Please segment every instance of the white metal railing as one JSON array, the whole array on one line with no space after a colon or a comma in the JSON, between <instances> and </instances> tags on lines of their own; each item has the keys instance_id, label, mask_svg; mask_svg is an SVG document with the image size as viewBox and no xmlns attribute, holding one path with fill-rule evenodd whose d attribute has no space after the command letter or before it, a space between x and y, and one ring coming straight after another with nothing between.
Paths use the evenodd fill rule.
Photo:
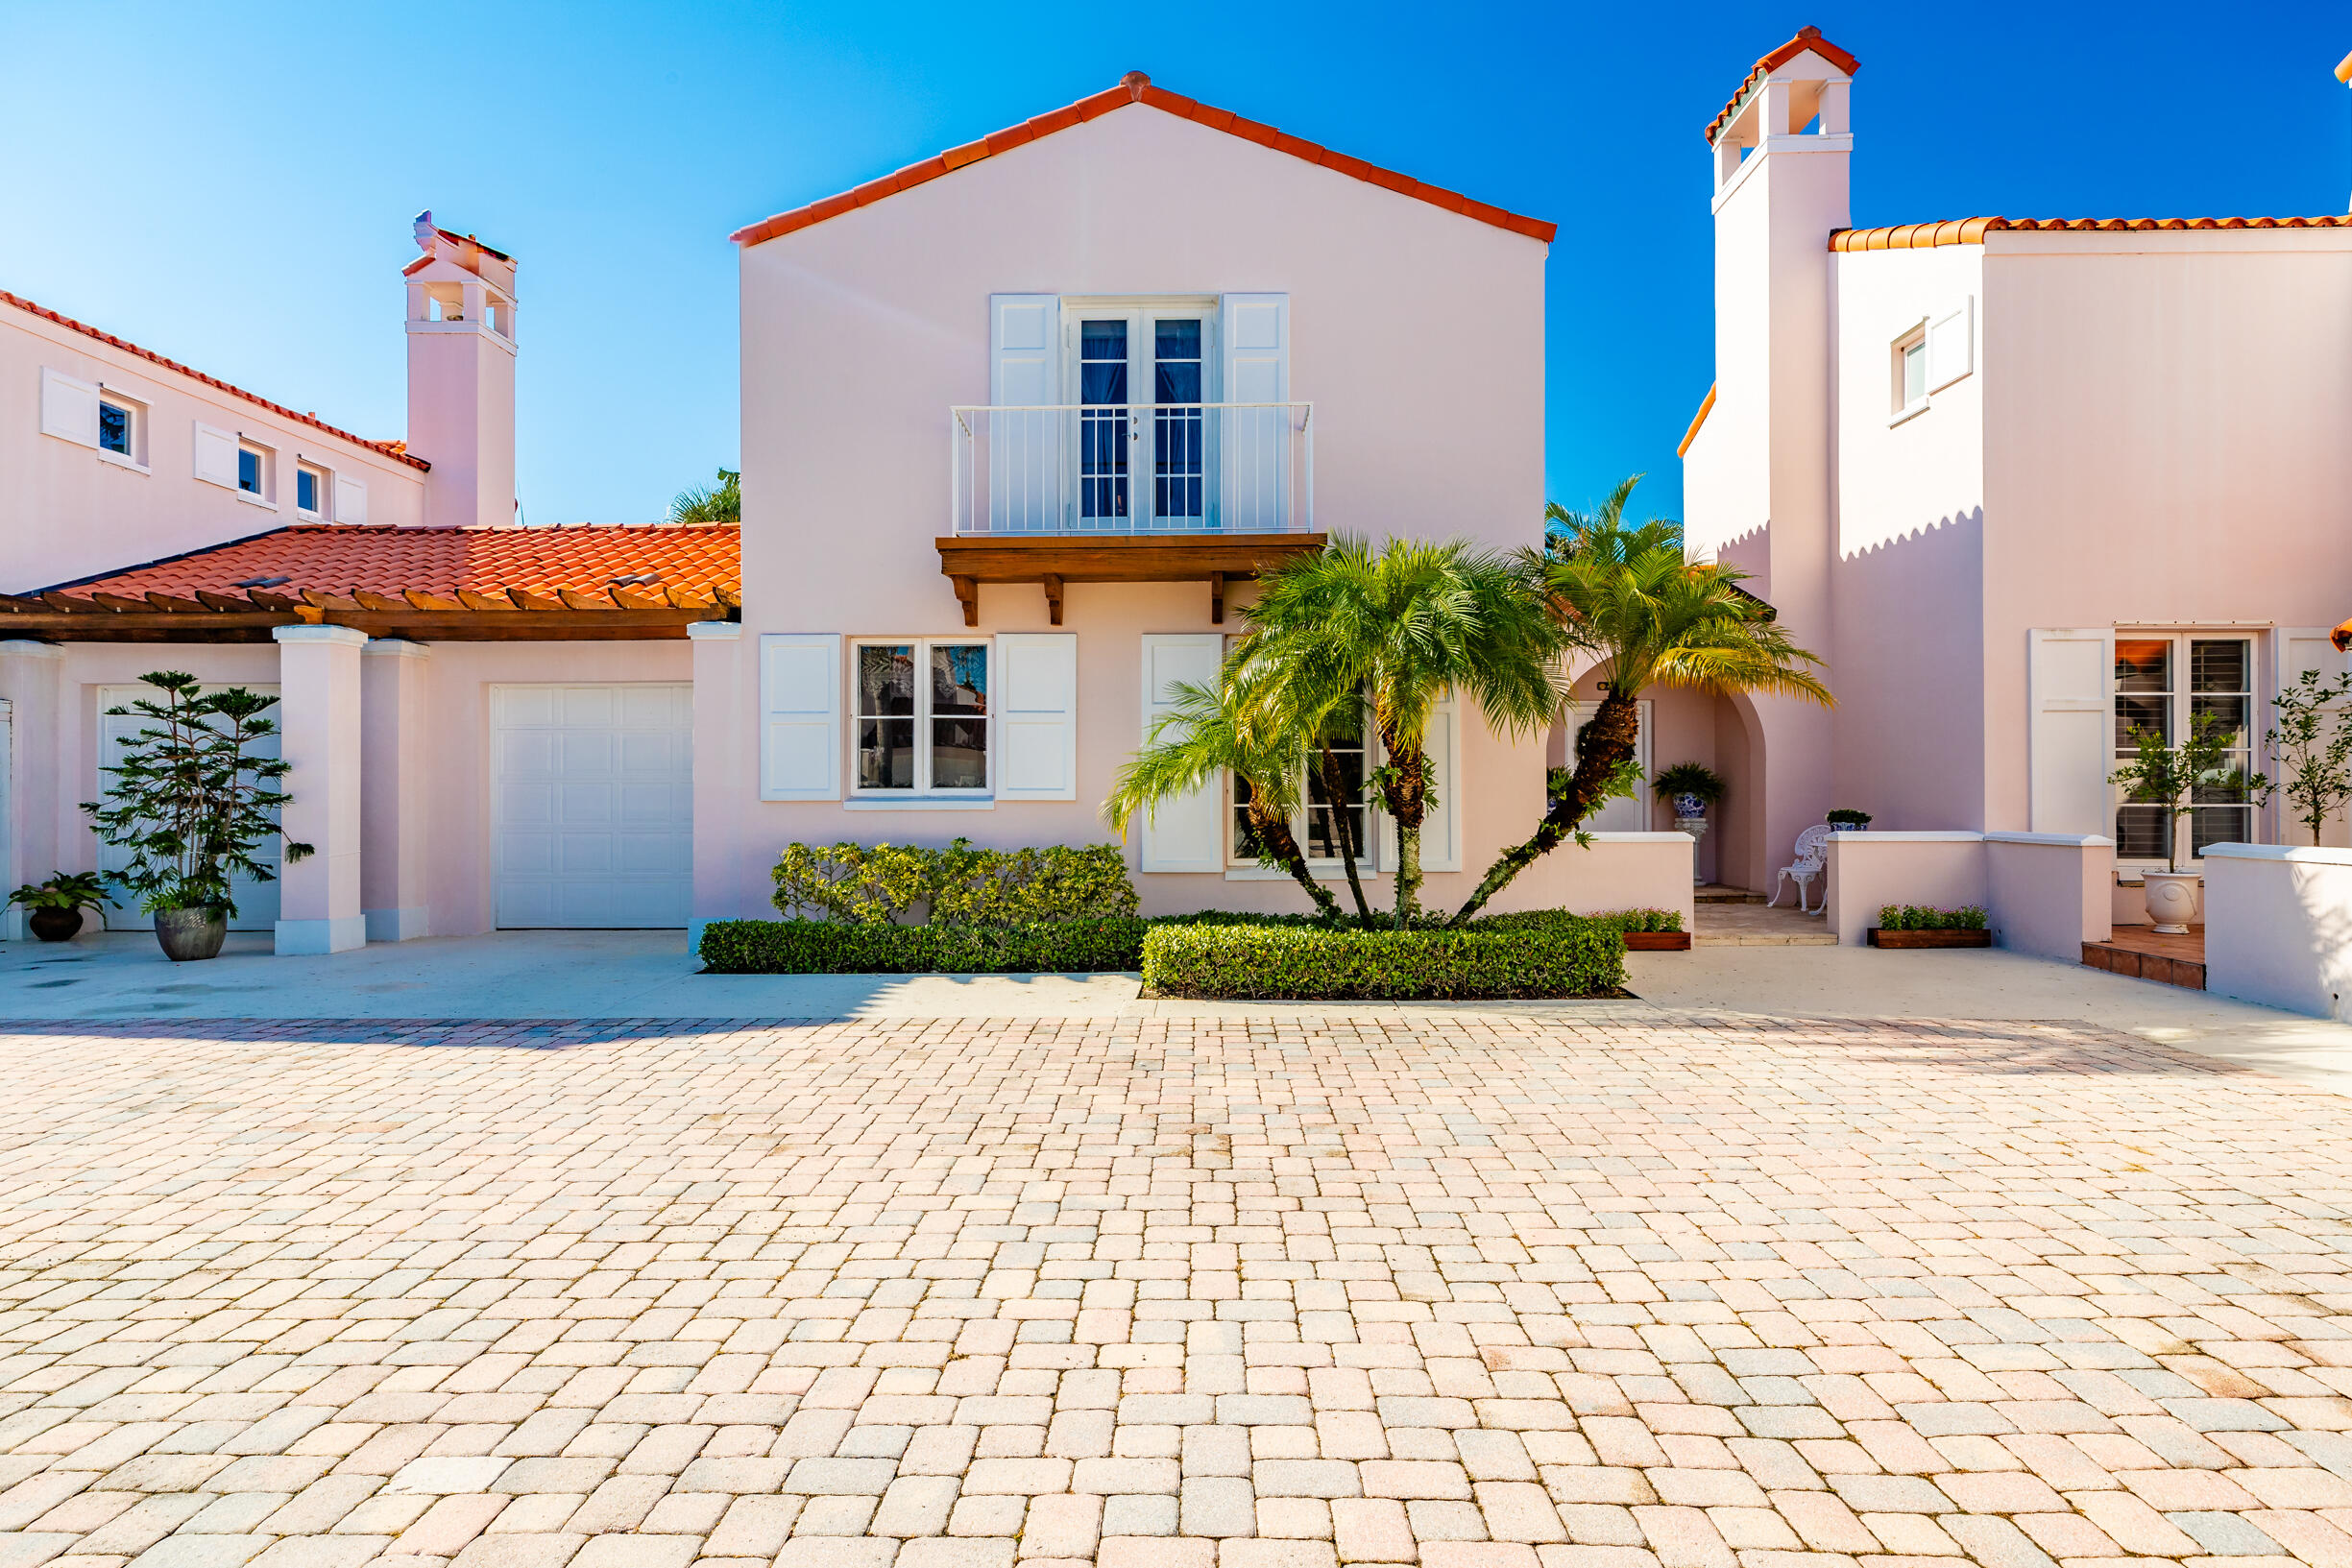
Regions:
<instances>
[{"instance_id":1,"label":"white metal railing","mask_svg":"<svg viewBox=\"0 0 2352 1568\"><path fill-rule=\"evenodd\" d=\"M958 535L1305 532L1314 530L1312 402L960 406L951 407L951 533Z\"/></svg>"}]
</instances>

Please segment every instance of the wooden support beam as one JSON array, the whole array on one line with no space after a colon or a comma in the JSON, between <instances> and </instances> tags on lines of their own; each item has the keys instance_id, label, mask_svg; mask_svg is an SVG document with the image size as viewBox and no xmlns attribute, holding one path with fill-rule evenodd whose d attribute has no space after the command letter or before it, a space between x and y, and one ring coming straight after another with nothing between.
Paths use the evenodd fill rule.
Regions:
<instances>
[{"instance_id":1,"label":"wooden support beam","mask_svg":"<svg viewBox=\"0 0 2352 1568\"><path fill-rule=\"evenodd\" d=\"M1225 575L1223 571L1212 571L1209 575L1211 614L1210 617L1212 624L1222 625L1224 621Z\"/></svg>"},{"instance_id":2,"label":"wooden support beam","mask_svg":"<svg viewBox=\"0 0 2352 1568\"><path fill-rule=\"evenodd\" d=\"M968 627L977 627L979 623L978 607L978 583L975 578L965 575L954 575L951 579L954 591L962 607L964 623Z\"/></svg>"},{"instance_id":3,"label":"wooden support beam","mask_svg":"<svg viewBox=\"0 0 2352 1568\"><path fill-rule=\"evenodd\" d=\"M1048 603L1050 624L1057 627L1063 624L1064 607L1064 580L1058 573L1047 572L1042 575L1043 590Z\"/></svg>"}]
</instances>

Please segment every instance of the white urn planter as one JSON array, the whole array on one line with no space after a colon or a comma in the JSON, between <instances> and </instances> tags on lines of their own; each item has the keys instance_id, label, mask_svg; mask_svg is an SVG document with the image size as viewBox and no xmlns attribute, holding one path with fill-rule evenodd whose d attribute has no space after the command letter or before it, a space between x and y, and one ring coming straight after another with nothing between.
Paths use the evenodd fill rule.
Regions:
<instances>
[{"instance_id":1,"label":"white urn planter","mask_svg":"<svg viewBox=\"0 0 2352 1568\"><path fill-rule=\"evenodd\" d=\"M2198 874L2150 871L2144 874L2144 891L2145 906L2156 933L2185 934L2196 911Z\"/></svg>"}]
</instances>

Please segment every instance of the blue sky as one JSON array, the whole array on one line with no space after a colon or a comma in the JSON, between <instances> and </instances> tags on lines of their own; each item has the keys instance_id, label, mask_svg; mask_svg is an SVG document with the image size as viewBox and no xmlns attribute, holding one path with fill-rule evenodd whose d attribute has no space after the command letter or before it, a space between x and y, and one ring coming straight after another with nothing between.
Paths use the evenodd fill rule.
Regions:
<instances>
[{"instance_id":1,"label":"blue sky","mask_svg":"<svg viewBox=\"0 0 2352 1568\"><path fill-rule=\"evenodd\" d=\"M419 207L521 261L520 490L528 521L643 521L738 454L735 229L1098 90L1137 67L1169 88L1562 226L1549 264L1547 472L1553 497L1579 506L1638 470L1650 510L1680 508L1675 445L1710 378L1709 243L1702 129L1756 57L1809 21L1857 56L1854 217L1860 226L1968 215L2120 216L2341 212L2352 179L2352 95L2330 73L2352 44L2352 13L2334 4L2187 5L1198 5L1184 8L1053 5L177 5L11 0L0 8L0 145L8 148L0 286L366 435L396 436L405 422L399 276Z\"/></svg>"}]
</instances>

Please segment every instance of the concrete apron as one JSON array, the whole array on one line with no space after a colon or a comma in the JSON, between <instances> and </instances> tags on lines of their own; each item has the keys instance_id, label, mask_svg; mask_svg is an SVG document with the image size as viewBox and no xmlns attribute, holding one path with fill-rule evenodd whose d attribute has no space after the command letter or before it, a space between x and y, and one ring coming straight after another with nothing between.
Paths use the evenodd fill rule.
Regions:
<instances>
[{"instance_id":1,"label":"concrete apron","mask_svg":"<svg viewBox=\"0 0 2352 1568\"><path fill-rule=\"evenodd\" d=\"M2343 1093L2352 1093L2352 1027L2000 951L1890 952L1854 948L1727 947L1629 955L1631 1000L1395 1005L1366 1003L1209 1003L1142 1000L1133 975L740 977L699 975L677 931L514 931L367 946L331 956L274 956L266 933L233 933L219 959L173 966L146 932L102 934L64 944L0 942L0 1022L275 1019L520 1020L1121 1017L1296 1020L1434 1013L1661 1023L1690 1018L2027 1020L2103 1026Z\"/></svg>"}]
</instances>

